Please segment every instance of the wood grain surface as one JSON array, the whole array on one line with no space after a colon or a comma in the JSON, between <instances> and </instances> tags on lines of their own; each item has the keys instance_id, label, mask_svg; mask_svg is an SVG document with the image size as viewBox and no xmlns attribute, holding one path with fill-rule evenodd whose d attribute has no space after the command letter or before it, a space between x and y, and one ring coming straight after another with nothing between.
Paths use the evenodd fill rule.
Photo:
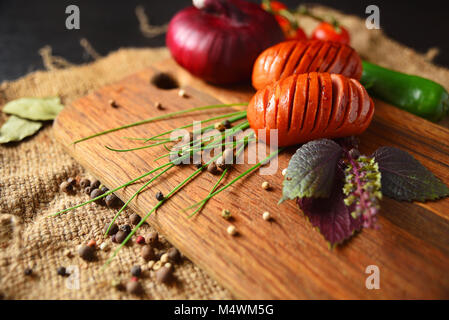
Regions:
<instances>
[{"instance_id":1,"label":"wood grain surface","mask_svg":"<svg viewBox=\"0 0 449 320\"><path fill-rule=\"evenodd\" d=\"M282 169L286 167L295 148L290 148L279 157L279 169L275 175L262 176L257 172L243 179L208 203L204 210L193 219L188 219L182 209L205 197L218 178L206 172L197 177L165 203L148 221L188 257L231 291L236 298L253 299L381 299L449 298L449 199L426 203L402 203L387 198L383 200L379 220L380 230L365 229L342 246L331 251L322 236L314 229L292 201L277 206L282 186ZM162 147L124 153L109 151L104 146L123 148L139 146L139 142L128 141L121 137L145 137L218 114L224 111L202 112L119 131L75 145L69 145L74 140L96 132L168 112L221 102L248 101L254 92L246 86L221 88L213 87L195 79L179 68L170 59L152 68L147 69L80 99L64 109L55 121L54 128L55 137L77 161L111 189L165 162L152 160L166 151ZM370 153L382 145L397 146L410 152L447 184L449 184L449 130L376 100L376 113L372 125L361 137L361 152ZM143 217L156 203L155 194L159 190L166 194L194 170L193 166L183 166L172 169L131 203L131 207ZM178 97L178 89L164 90L151 84L152 77L159 72L169 72L187 93L189 98ZM377 265L380 271L380 290L368 290L365 286L367 275L365 271L368 265ZM147 179L140 183L134 184L116 193L122 199L128 199ZM250 165L236 165L225 181L229 182L233 177L247 169ZM234 217L230 222L221 218L221 209L229 209ZM225 230L231 223L236 226L239 234L233 238ZM265 211L270 211L274 220L264 221L261 215ZM268 191L261 189L262 181L268 181L273 188ZM119 107L114 109L107 102L113 98ZM166 108L161 111L154 107L158 101Z\"/></svg>"}]
</instances>

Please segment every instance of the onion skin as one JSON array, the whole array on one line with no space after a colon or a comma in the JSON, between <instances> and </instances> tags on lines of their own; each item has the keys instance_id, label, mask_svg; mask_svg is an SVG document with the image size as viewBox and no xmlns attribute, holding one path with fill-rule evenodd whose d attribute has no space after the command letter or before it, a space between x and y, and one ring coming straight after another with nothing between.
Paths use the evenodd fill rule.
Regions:
<instances>
[{"instance_id":1,"label":"onion skin","mask_svg":"<svg viewBox=\"0 0 449 320\"><path fill-rule=\"evenodd\" d=\"M283 32L273 16L262 9L259 5L241 0L205 0L201 10L193 6L187 8L176 14L170 22L166 38L166 43L173 57L177 63L194 75L206 81L217 84L230 84L250 80L254 62L260 53L267 48L284 40Z\"/></svg>"}]
</instances>

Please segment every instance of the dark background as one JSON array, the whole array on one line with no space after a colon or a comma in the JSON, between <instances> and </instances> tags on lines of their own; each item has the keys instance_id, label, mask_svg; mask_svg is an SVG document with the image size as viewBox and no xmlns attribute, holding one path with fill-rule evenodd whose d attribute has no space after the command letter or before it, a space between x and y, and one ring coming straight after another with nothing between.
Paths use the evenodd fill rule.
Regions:
<instances>
[{"instance_id":1,"label":"dark background","mask_svg":"<svg viewBox=\"0 0 449 320\"><path fill-rule=\"evenodd\" d=\"M89 62L92 58L87 55L79 44L79 40L84 37L88 39L95 49L102 55L122 47L164 46L164 36L148 39L141 34L135 12L136 5L143 5L151 23L157 25L166 23L180 9L190 4L191 0L130 0L126 1L98 0L0 0L0 81L15 79L31 71L44 68L37 50L46 45L52 45L54 55L59 55L74 63ZM447 2L434 0L418 1L393 0L387 1L359 1L355 0L339 1L322 0L315 2L334 7L344 12L365 17L365 9L368 4L379 5L381 28L391 37L421 52L426 52L429 47L438 46L442 52L435 58L436 63L449 67L449 43L448 39L449 21ZM78 5L81 13L81 30L66 30L65 25L66 16L65 9L70 4ZM308 3L312 1L284 0L292 8L302 3Z\"/></svg>"}]
</instances>

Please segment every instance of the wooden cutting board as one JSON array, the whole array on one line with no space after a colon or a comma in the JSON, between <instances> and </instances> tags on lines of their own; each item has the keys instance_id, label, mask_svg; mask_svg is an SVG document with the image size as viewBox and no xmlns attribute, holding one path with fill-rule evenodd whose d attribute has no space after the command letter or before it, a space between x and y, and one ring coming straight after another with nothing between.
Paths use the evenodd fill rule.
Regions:
<instances>
[{"instance_id":1,"label":"wooden cutting board","mask_svg":"<svg viewBox=\"0 0 449 320\"><path fill-rule=\"evenodd\" d=\"M283 178L281 172L286 167L295 147L280 155L278 172L272 176L260 176L257 172L245 178L209 202L201 214L189 220L182 209L205 197L218 178L206 172L191 182L147 220L152 225L188 257L239 298L250 299L359 299L449 298L449 199L424 204L414 203L401 203L387 198L382 201L378 230L367 229L355 236L343 246L330 250L325 240L310 224L292 201L278 206ZM142 71L80 99L64 109L54 123L55 137L77 161L111 189L156 167L165 161L153 162L154 158L166 152L160 147L125 153L109 152L104 146L123 148L139 146L139 142L128 141L121 137L147 137L224 111L199 112L192 116L185 116L132 128L96 138L76 145L68 145L74 140L103 130L169 112L208 104L248 101L254 92L248 87L213 87L191 77L170 59L156 66ZM397 146L411 153L447 184L449 184L449 130L376 100L376 114L371 126L361 138L361 151L369 154L382 145ZM143 216L157 203L155 195L159 190L166 194L194 170L191 165L173 169L132 202L131 207ZM169 72L187 93L189 98L178 97L178 89L164 90L151 83L151 79L161 72ZM364 272L370 264L378 266L380 273L380 290L368 290L364 284L369 275ZM135 184L116 193L122 199L127 199L143 184ZM250 165L238 165L227 178L227 183ZM229 209L234 217L231 222L221 218L221 209ZM239 233L236 237L229 236L225 230L231 224L235 225ZM268 222L262 219L263 211L270 211L274 219ZM262 181L268 181L273 187L269 192L261 188ZM112 108L107 102L114 98L119 108ZM163 111L154 108L157 101L166 107Z\"/></svg>"}]
</instances>

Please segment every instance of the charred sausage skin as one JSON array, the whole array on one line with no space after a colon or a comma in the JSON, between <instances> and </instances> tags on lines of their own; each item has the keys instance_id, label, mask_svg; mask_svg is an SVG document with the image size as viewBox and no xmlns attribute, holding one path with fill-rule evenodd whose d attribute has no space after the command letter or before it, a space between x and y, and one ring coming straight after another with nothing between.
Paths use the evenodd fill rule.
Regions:
<instances>
[{"instance_id":1,"label":"charred sausage skin","mask_svg":"<svg viewBox=\"0 0 449 320\"><path fill-rule=\"evenodd\" d=\"M258 90L263 88L267 85L295 74L301 74L311 72L326 72L345 75L343 76L360 80L362 73L362 62L356 51L349 46L341 43L328 41L312 40L308 41L286 41L265 50L257 59L254 65L252 76L252 83L254 88Z\"/></svg>"},{"instance_id":2,"label":"charred sausage skin","mask_svg":"<svg viewBox=\"0 0 449 320\"><path fill-rule=\"evenodd\" d=\"M338 74L320 73L313 72L299 75L293 75L268 86L256 93L248 104L247 115L250 126L257 134L259 129L267 129L265 141L269 143L270 130L278 128L278 146L284 146L294 145L321 138L335 138L361 134L370 125L374 112L374 104L368 95L364 87L355 79L350 79Z\"/></svg>"}]
</instances>

